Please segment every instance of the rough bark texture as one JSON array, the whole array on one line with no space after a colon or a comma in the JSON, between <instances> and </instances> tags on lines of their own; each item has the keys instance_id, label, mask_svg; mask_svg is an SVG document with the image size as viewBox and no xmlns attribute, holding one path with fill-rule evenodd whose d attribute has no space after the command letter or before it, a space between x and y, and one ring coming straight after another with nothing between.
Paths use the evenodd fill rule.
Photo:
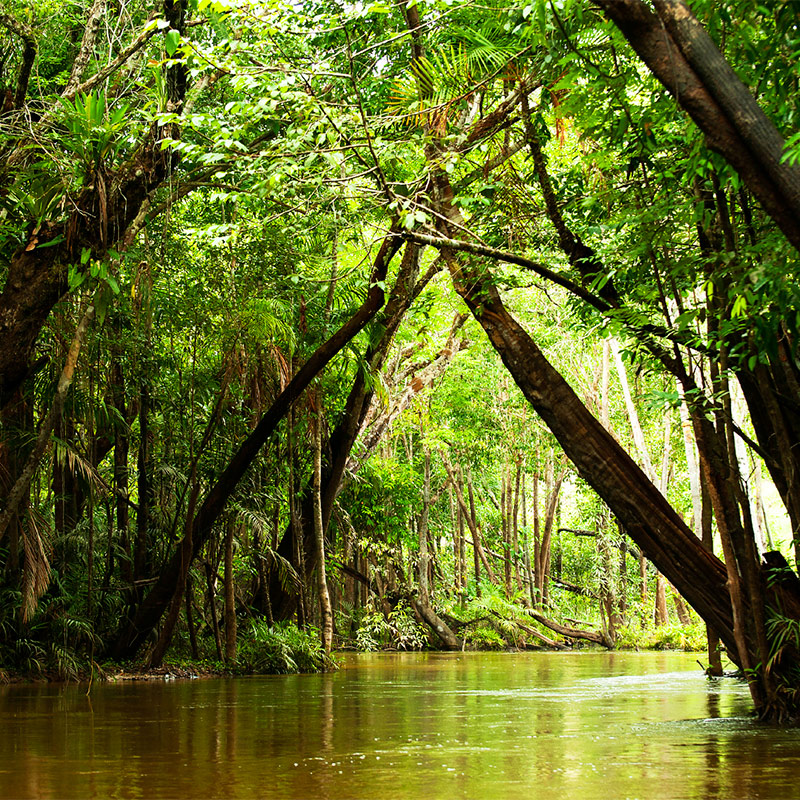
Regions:
<instances>
[{"instance_id":1,"label":"rough bark texture","mask_svg":"<svg viewBox=\"0 0 800 800\"><path fill-rule=\"evenodd\" d=\"M598 0L598 4L616 25L642 60L704 133L709 147L724 156L740 175L749 189L759 200L795 248L800 249L800 207L797 193L798 167L776 164L774 141L784 141L763 114L753 115L739 103L747 90L733 73L724 69L725 60L704 33L682 2L657 2L658 15L641 0ZM764 137L769 130L769 142L759 146L752 144Z\"/></svg>"}]
</instances>

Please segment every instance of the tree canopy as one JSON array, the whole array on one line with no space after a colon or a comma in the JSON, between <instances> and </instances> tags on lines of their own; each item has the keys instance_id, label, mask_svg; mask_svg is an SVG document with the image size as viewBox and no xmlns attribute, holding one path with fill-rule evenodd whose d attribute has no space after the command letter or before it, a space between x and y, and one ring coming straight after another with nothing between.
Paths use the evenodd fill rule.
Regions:
<instances>
[{"instance_id":1,"label":"tree canopy","mask_svg":"<svg viewBox=\"0 0 800 800\"><path fill-rule=\"evenodd\" d=\"M223 657L216 593L222 585L225 657L236 660L236 620L319 622L326 650L369 593L382 599L385 622L416 642L397 610L410 609L445 647L457 647L470 597L506 620L513 599L530 613L518 630L554 645L553 634L613 645L621 636L637 580L645 603L649 559L663 622L667 582L691 605L747 676L757 711L773 720L797 716L800 597L796 567L800 550L800 376L798 369L800 198L797 5L618 0L499 3L291 3L240 0L8 1L2 11L0 146L0 406L0 585L9 598L0 625L2 653L10 654L72 619L78 646L159 663L177 635L192 641L204 624ZM599 632L576 628L577 596L595 602Z\"/></svg>"}]
</instances>

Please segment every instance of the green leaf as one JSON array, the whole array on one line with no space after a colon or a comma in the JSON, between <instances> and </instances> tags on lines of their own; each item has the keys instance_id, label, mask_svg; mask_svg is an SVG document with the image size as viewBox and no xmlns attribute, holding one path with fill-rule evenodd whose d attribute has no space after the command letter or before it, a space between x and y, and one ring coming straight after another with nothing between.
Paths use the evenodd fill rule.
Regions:
<instances>
[{"instance_id":1,"label":"green leaf","mask_svg":"<svg viewBox=\"0 0 800 800\"><path fill-rule=\"evenodd\" d=\"M50 240L36 246L37 251L38 250L54 246L59 244L64 241L65 238L64 235L59 235Z\"/></svg>"},{"instance_id":2,"label":"green leaf","mask_svg":"<svg viewBox=\"0 0 800 800\"><path fill-rule=\"evenodd\" d=\"M82 271L78 270L75 265L72 265L69 270L68 277L68 282L69 290L72 291L80 287L86 278L86 274Z\"/></svg>"},{"instance_id":3,"label":"green leaf","mask_svg":"<svg viewBox=\"0 0 800 800\"><path fill-rule=\"evenodd\" d=\"M172 57L175 53L180 43L180 32L172 28L166 35L165 40L165 50L168 56Z\"/></svg>"}]
</instances>

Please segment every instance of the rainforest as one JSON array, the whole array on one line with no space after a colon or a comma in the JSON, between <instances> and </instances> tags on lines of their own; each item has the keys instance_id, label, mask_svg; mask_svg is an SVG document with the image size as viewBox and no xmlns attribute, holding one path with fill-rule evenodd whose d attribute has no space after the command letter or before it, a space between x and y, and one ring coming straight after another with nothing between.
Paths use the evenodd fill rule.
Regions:
<instances>
[{"instance_id":1,"label":"rainforest","mask_svg":"<svg viewBox=\"0 0 800 800\"><path fill-rule=\"evenodd\" d=\"M795 0L755 3L669 0L395 0L2 0L0 18L0 680L92 681L126 675L318 673L319 682L370 653L422 651L415 659L444 659L473 690L469 659L485 657L489 676L512 662L533 681L546 680L523 658L622 658L618 650L682 650L702 680L737 681L735 705L761 721L786 726L800 717L800 280L800 4ZM597 660L591 680L614 673L614 662ZM311 782L293 795L322 791Z\"/></svg>"}]
</instances>

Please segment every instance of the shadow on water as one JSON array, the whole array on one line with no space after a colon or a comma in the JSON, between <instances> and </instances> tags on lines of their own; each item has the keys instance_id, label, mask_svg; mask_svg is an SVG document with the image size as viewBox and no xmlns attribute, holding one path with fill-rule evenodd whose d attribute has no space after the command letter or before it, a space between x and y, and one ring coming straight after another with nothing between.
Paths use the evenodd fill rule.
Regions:
<instances>
[{"instance_id":1,"label":"shadow on water","mask_svg":"<svg viewBox=\"0 0 800 800\"><path fill-rule=\"evenodd\" d=\"M441 797L566 798L698 798L793 798L800 759L800 731L761 727L748 716L747 686L731 679L707 681L690 655L667 653L566 653L490 654L468 653L349 656L337 674L97 685L88 698L84 687L16 686L0 688L0 797L195 798L437 798Z\"/></svg>"}]
</instances>

